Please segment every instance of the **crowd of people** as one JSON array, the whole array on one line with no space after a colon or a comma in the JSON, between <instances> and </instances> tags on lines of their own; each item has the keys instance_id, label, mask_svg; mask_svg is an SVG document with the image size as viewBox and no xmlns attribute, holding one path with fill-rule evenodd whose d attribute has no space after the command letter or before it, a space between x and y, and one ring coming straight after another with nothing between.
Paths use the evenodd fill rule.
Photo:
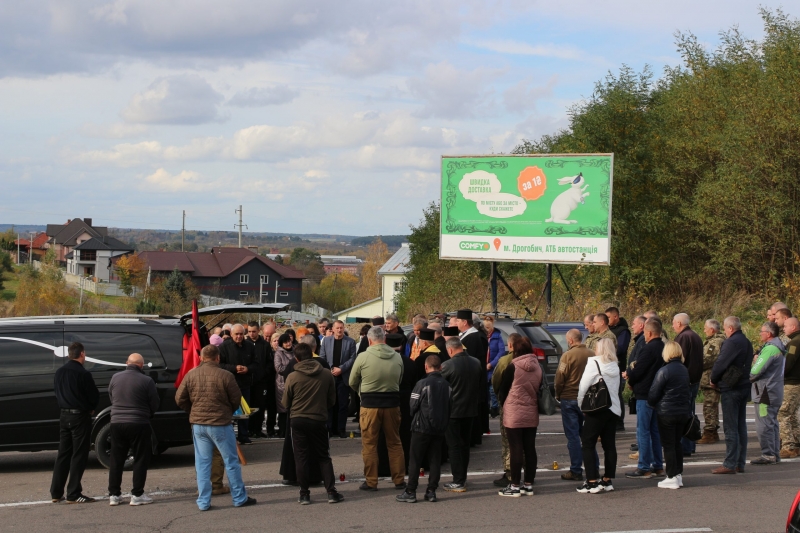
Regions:
<instances>
[{"instance_id":1,"label":"crowd of people","mask_svg":"<svg viewBox=\"0 0 800 533\"><path fill-rule=\"evenodd\" d=\"M360 431L365 480L358 489L376 492L380 477L390 477L400 503L416 503L421 471L429 471L424 501L436 502L443 462L450 460L452 481L443 485L445 492L466 492L470 452L488 430L490 417L500 417L503 475L494 482L501 497L532 496L537 466L536 441L540 401L548 384L530 339L514 332L504 341L491 316L482 318L465 308L453 316L413 317L411 333L405 335L396 316L376 317L362 328L358 340L349 336L342 321L325 321L279 332L274 323L229 324L210 332L198 367L187 373L176 392L176 404L189 413L194 439L199 509L209 509L212 495L230 493L235 507L256 504L244 488L237 448L260 438L284 439L280 470L284 485L299 486L299 504L311 504L310 487L323 484L329 504L345 499L336 489L328 439L349 436L345 424L352 415ZM613 492L617 466L616 432L624 430L625 408L636 417L637 468L624 476L634 479L662 478L657 486L674 490L683 486L683 461L697 446L719 442L719 407L724 415L725 459L713 474L744 473L747 446L746 403L753 399L761 455L749 463L766 466L800 454L798 411L800 404L800 321L779 301L770 308L760 331L762 346L755 352L737 317L704 322L704 339L690 327L689 316L681 312L672 318L673 340L654 311L633 318L630 328L615 306L584 318L587 337L578 329L569 330L554 381L555 399L559 402L571 465L560 479L579 482L578 493ZM153 501L143 493L150 453L149 419L158 407L154 384L142 371L142 356L131 354L126 370L115 375L108 390L112 405L109 492L111 506L120 504L122 468L128 449L134 449L132 506ZM83 369L84 348L76 343L69 347L70 362L56 373L56 394L62 409L62 436L70 434L76 444L59 450L51 488L52 500L79 503L94 501L81 493L80 476L85 463L75 465L75 450L89 445L68 406L80 405L81 411L92 411L98 400L91 374ZM699 390L703 390L703 433L698 441L687 439ZM243 399L258 410L248 418L232 421ZM596 446L599 439L604 457L602 474Z\"/></svg>"}]
</instances>

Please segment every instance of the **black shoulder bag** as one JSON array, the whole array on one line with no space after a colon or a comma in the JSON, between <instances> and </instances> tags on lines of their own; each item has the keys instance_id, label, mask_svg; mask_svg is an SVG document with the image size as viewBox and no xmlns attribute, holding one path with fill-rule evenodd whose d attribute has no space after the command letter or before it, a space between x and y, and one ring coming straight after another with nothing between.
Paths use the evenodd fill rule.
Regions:
<instances>
[{"instance_id":1,"label":"black shoulder bag","mask_svg":"<svg viewBox=\"0 0 800 533\"><path fill-rule=\"evenodd\" d=\"M611 408L611 399L608 388L605 382L597 360L595 360L600 377L597 383L590 386L585 394L581 404L581 411L584 413L591 413Z\"/></svg>"}]
</instances>

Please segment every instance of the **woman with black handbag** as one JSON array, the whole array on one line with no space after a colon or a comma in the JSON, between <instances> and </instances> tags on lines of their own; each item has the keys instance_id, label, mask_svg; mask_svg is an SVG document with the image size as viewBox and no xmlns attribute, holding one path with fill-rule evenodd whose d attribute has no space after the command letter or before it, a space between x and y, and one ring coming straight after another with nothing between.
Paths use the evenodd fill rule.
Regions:
<instances>
[{"instance_id":1,"label":"woman with black handbag","mask_svg":"<svg viewBox=\"0 0 800 533\"><path fill-rule=\"evenodd\" d=\"M659 488L677 489L683 486L682 474L683 466L683 452L681 441L688 418L693 414L689 373L683 363L684 359L680 345L673 341L667 341L663 350L663 359L665 364L657 373L651 386L647 400L648 404L655 409L658 415L658 424L664 455L667 478L658 483Z\"/></svg>"},{"instance_id":2,"label":"woman with black handbag","mask_svg":"<svg viewBox=\"0 0 800 533\"><path fill-rule=\"evenodd\" d=\"M584 468L586 472L586 481L576 490L580 493L590 493L595 494L614 490L612 481L615 477L617 464L616 437L616 425L621 412L618 393L620 378L616 349L612 341L606 337L598 341L595 350L597 355L588 359L579 387L577 399L585 418L581 434L581 440ZM600 478L596 447L599 436L604 453L604 463L605 471Z\"/></svg>"}]
</instances>

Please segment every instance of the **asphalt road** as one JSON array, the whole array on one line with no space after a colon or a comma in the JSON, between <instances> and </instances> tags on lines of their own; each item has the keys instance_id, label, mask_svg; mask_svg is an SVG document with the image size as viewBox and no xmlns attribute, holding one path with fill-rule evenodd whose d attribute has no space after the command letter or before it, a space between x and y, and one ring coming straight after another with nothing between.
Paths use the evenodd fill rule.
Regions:
<instances>
[{"instance_id":1,"label":"asphalt road","mask_svg":"<svg viewBox=\"0 0 800 533\"><path fill-rule=\"evenodd\" d=\"M726 476L710 475L710 470L721 463L725 443L697 447L699 451L686 460L683 489L675 491L656 488L657 480L629 480L623 474L636 466L627 458L630 444L636 441L633 417L628 416L627 431L616 438L620 461L614 492L588 496L574 492L578 483L561 481L559 476L569 464L560 416L542 417L537 444L539 462L534 497L501 498L491 483L501 469L497 420L492 420L492 434L485 436L483 445L472 450L468 491L460 495L438 490L439 502L433 504L421 501L416 504L398 504L393 500L397 492L389 481L381 481L378 493L365 493L356 489L363 479L359 439L334 439L331 444L336 474L345 473L346 481L336 485L346 499L341 505L327 505L323 488L312 488L312 506L297 505L297 488L281 486L278 471L282 441L268 440L243 448L249 464L242 468L249 494L259 500L256 506L238 509L232 507L230 496L214 496L211 510L203 513L196 508L192 447L173 448L152 461L146 489L157 501L148 507L107 506L107 500L85 505L50 504L48 491L55 452L0 453L0 531L216 531L224 528L231 531L332 532L363 530L373 532L454 530L459 532L517 530L549 532L686 532L701 531L754 533L783 531L788 508L800 485L800 461L789 460L775 466L748 466L745 474ZM84 493L102 498L106 494L107 474L92 455L83 479ZM759 454L752 421L748 459L756 458ZM123 478L123 490L130 489L130 472ZM552 471L553 460L562 468Z\"/></svg>"}]
</instances>

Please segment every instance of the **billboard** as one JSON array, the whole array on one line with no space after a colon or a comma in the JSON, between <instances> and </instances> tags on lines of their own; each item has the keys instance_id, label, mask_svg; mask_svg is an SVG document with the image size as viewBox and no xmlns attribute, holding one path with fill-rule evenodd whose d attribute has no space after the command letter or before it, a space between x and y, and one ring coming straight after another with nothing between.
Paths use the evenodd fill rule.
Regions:
<instances>
[{"instance_id":1,"label":"billboard","mask_svg":"<svg viewBox=\"0 0 800 533\"><path fill-rule=\"evenodd\" d=\"M576 264L593 264L608 265L610 261L610 236L613 169L613 154L550 154L544 155L461 156L442 156L442 172L440 242L440 259Z\"/></svg>"}]
</instances>

